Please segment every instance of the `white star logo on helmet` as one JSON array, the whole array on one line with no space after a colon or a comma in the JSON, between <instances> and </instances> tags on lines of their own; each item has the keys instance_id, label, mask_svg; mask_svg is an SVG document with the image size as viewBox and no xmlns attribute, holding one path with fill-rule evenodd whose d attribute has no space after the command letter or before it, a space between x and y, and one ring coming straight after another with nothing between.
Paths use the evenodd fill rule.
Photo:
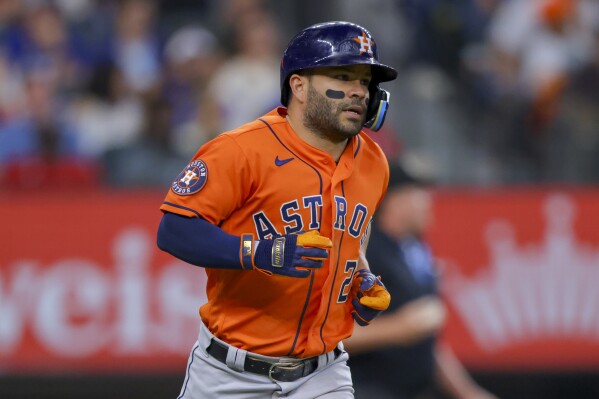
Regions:
<instances>
[{"instance_id":1,"label":"white star logo on helmet","mask_svg":"<svg viewBox=\"0 0 599 399\"><path fill-rule=\"evenodd\" d=\"M368 37L364 31L363 31L361 36L359 36L355 38L353 38L353 40L360 44L360 55L366 52L370 55L372 56L373 54L372 48L375 44L373 40Z\"/></svg>"}]
</instances>

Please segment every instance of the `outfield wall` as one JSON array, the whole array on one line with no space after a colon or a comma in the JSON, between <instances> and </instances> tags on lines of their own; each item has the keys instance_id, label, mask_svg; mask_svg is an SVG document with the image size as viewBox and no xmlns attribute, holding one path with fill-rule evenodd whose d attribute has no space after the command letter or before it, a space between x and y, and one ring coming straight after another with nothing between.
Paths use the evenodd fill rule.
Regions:
<instances>
[{"instance_id":1,"label":"outfield wall","mask_svg":"<svg viewBox=\"0 0 599 399\"><path fill-rule=\"evenodd\" d=\"M158 208L165 193L158 191L98 191L77 193L43 192L0 193L0 373L7 376L88 374L183 374L188 354L197 334L199 306L204 302L204 270L183 263L157 249L154 238L161 214ZM484 373L539 372L597 372L599 363L599 189L548 189L440 190L435 192L434 222L428 236L438 258L443 294L450 311L443 337L471 371Z\"/></svg>"}]
</instances>

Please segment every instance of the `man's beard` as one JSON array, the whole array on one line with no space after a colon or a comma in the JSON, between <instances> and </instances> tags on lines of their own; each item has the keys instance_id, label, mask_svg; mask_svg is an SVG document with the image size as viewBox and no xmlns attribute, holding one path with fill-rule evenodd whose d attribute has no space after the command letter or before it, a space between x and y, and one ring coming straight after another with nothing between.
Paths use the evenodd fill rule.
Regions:
<instances>
[{"instance_id":1,"label":"man's beard","mask_svg":"<svg viewBox=\"0 0 599 399\"><path fill-rule=\"evenodd\" d=\"M307 94L307 103L303 118L303 124L310 130L335 142L339 142L357 135L360 131L365 121L365 108L360 121L349 121L341 123L340 116L344 109L352 105L358 105L364 108L363 103L359 98L352 101L346 101L339 103L334 111L334 103L319 93L310 85Z\"/></svg>"}]
</instances>

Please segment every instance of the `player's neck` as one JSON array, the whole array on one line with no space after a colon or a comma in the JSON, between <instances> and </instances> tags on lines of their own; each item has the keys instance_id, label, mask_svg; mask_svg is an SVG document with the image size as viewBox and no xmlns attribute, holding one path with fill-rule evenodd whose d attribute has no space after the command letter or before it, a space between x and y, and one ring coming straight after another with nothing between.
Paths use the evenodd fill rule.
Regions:
<instances>
[{"instance_id":1,"label":"player's neck","mask_svg":"<svg viewBox=\"0 0 599 399\"><path fill-rule=\"evenodd\" d=\"M293 131L297 134L298 137L308 144L325 152L331 155L335 162L338 162L346 147L348 142L348 138L340 142L333 141L305 127L301 120L298 120L288 113L286 118Z\"/></svg>"}]
</instances>

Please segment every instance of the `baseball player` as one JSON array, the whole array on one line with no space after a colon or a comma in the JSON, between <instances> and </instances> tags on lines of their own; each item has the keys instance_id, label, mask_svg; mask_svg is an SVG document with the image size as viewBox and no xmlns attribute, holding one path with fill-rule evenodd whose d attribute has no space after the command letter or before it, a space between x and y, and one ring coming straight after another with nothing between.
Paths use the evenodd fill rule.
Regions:
<instances>
[{"instance_id":1,"label":"baseball player","mask_svg":"<svg viewBox=\"0 0 599 399\"><path fill-rule=\"evenodd\" d=\"M369 31L358 25L346 22L329 22L307 27L291 40L282 57L280 73L282 107L232 131L225 132L201 147L191 161L175 179L161 207L164 214L158 230L158 246L181 260L206 268L208 302L200 308L201 325L198 340L191 352L183 385L179 398L264 398L268 397L307 398L352 398L353 394L351 375L341 341L352 334L355 321L363 327L389 305L390 297L381 280L370 273L365 256L368 225L386 190L389 172L387 162L380 148L361 130L363 126L376 130L383 124L390 96L378 84L396 78L398 72L378 61L376 44Z\"/></svg>"}]
</instances>

